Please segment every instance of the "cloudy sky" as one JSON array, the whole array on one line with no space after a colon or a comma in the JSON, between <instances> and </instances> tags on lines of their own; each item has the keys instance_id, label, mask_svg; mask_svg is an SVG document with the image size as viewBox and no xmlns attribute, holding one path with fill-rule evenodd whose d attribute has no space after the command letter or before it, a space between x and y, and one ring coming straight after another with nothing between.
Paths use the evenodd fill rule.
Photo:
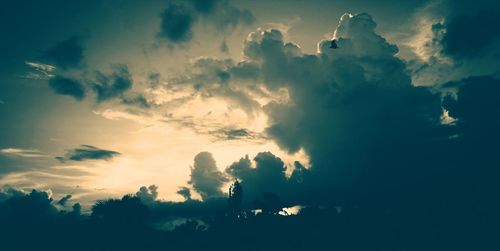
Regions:
<instances>
[{"instance_id":1,"label":"cloudy sky","mask_svg":"<svg viewBox=\"0 0 500 251\"><path fill-rule=\"evenodd\" d=\"M238 179L247 184L249 194L275 188L286 199L302 201L312 200L308 192L318 186L336 187L341 191L360 191L377 180L392 177L402 184L422 166L447 169L445 163L461 163L455 156L474 142L483 147L495 144L488 139L498 139L498 99L500 67L499 5L493 1L380 1L347 0L275 1L177 0L145 1L112 0L68 1L4 1L0 10L0 118L0 186L26 190L36 189L50 192L54 198L77 201L87 206L97 199L134 193L142 186L157 185L157 199L180 201L188 195L200 199L224 196L231 181ZM419 182L436 174L426 172L411 181ZM292 182L302 183L308 174L313 177L300 188ZM339 49L329 49L331 39L336 39ZM397 168L404 164L408 171Z\"/></svg>"}]
</instances>

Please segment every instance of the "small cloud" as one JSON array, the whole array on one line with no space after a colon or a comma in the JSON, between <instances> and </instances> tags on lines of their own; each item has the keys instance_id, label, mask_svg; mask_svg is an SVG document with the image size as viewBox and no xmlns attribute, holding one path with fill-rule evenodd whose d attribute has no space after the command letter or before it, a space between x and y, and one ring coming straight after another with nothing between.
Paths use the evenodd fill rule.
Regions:
<instances>
[{"instance_id":1,"label":"small cloud","mask_svg":"<svg viewBox=\"0 0 500 251\"><path fill-rule=\"evenodd\" d=\"M62 206L65 206L67 201L73 197L71 196L73 195L69 194L65 196L60 199L57 203L58 204Z\"/></svg>"},{"instance_id":2,"label":"small cloud","mask_svg":"<svg viewBox=\"0 0 500 251\"><path fill-rule=\"evenodd\" d=\"M254 132L244 128L232 129L223 128L210 132L211 135L221 140L252 140L259 139L263 138L263 136L256 132Z\"/></svg>"},{"instance_id":3,"label":"small cloud","mask_svg":"<svg viewBox=\"0 0 500 251\"><path fill-rule=\"evenodd\" d=\"M96 160L109 160L121 154L121 153L114 151L102 149L89 145L81 145L80 147L70 150L63 156L59 156L55 158L61 162L70 161L75 161Z\"/></svg>"},{"instance_id":4,"label":"small cloud","mask_svg":"<svg viewBox=\"0 0 500 251\"><path fill-rule=\"evenodd\" d=\"M57 69L55 68L57 67L48 64L44 64L35 62L32 62L26 61L25 64L35 71L31 71L27 73L23 76L22 77L30 79L48 79L54 77L54 75L50 73Z\"/></svg>"},{"instance_id":5,"label":"small cloud","mask_svg":"<svg viewBox=\"0 0 500 251\"><path fill-rule=\"evenodd\" d=\"M181 195L186 201L191 200L191 192L189 188L187 187L180 187L178 191L177 190L177 194Z\"/></svg>"},{"instance_id":6,"label":"small cloud","mask_svg":"<svg viewBox=\"0 0 500 251\"><path fill-rule=\"evenodd\" d=\"M3 148L5 149L0 149L0 155L4 155L16 157L31 158L39 158L48 157L48 156L35 149L30 149L12 148Z\"/></svg>"},{"instance_id":7,"label":"small cloud","mask_svg":"<svg viewBox=\"0 0 500 251\"><path fill-rule=\"evenodd\" d=\"M106 75L102 73L98 73L96 84L93 85L93 88L97 95L97 100L99 103L113 98L119 97L131 88L133 84L132 78L127 65L117 65L113 67L113 73L110 75Z\"/></svg>"},{"instance_id":8,"label":"small cloud","mask_svg":"<svg viewBox=\"0 0 500 251\"><path fill-rule=\"evenodd\" d=\"M32 62L27 61L26 64L27 65L37 70L45 72L50 72L55 70L56 68L57 67L48 64L44 64L40 63Z\"/></svg>"},{"instance_id":9,"label":"small cloud","mask_svg":"<svg viewBox=\"0 0 500 251\"><path fill-rule=\"evenodd\" d=\"M62 95L66 95L74 97L75 99L80 101L81 100L85 97L85 88L83 84L73 79L62 77L56 76L58 77L51 78L49 81L49 86L53 89L56 94Z\"/></svg>"},{"instance_id":10,"label":"small cloud","mask_svg":"<svg viewBox=\"0 0 500 251\"><path fill-rule=\"evenodd\" d=\"M130 97L124 97L121 101L123 104L137 107L146 109L151 107L152 104L151 103L144 95L140 94L138 94L138 95Z\"/></svg>"},{"instance_id":11,"label":"small cloud","mask_svg":"<svg viewBox=\"0 0 500 251\"><path fill-rule=\"evenodd\" d=\"M190 41L192 38L192 27L197 20L197 16L194 11L187 7L183 5L181 5L170 3L165 10L161 13L161 29L158 36L167 40L174 43L180 43Z\"/></svg>"},{"instance_id":12,"label":"small cloud","mask_svg":"<svg viewBox=\"0 0 500 251\"><path fill-rule=\"evenodd\" d=\"M137 192L136 193L136 197L140 199L142 203L146 204L150 204L156 201L158 196L158 186L154 185L150 185L149 187L144 186L140 187L139 191Z\"/></svg>"}]
</instances>

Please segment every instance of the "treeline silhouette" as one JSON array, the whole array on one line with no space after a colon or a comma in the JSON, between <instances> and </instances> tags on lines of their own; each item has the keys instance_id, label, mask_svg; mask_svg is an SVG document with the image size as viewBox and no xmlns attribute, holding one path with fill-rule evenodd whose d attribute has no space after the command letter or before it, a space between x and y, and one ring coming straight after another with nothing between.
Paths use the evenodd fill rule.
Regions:
<instances>
[{"instance_id":1,"label":"treeline silhouette","mask_svg":"<svg viewBox=\"0 0 500 251\"><path fill-rule=\"evenodd\" d=\"M137 195L126 195L119 199L110 199L99 201L93 205L89 215L82 214L80 205L76 203L71 211L58 210L47 193L35 190L28 194L12 190L0 202L0 250L208 250L492 250L492 243L486 242L496 233L485 231L483 223L488 220L485 216L471 214L470 207L452 208L445 204L431 206L405 205L389 208L384 205L322 205L306 206L297 215L288 215L283 212L284 205L276 194L267 193L251 207L242 205L243 187L236 181L231 188L228 198L216 198L204 202L191 200L177 203L156 201L145 204ZM169 228L164 228L167 222L180 222ZM207 213L194 212L200 207ZM492 236L483 236L485 232ZM194 208L190 213L188 208Z\"/></svg>"}]
</instances>

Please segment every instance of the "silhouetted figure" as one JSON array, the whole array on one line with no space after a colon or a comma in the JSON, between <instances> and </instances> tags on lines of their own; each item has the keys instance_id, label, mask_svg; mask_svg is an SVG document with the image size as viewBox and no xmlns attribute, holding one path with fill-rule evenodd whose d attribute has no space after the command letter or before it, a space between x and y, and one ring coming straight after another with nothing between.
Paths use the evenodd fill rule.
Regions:
<instances>
[{"instance_id":1,"label":"silhouetted figure","mask_svg":"<svg viewBox=\"0 0 500 251\"><path fill-rule=\"evenodd\" d=\"M339 48L336 42L336 39L333 39L331 42L329 49L330 48L335 49Z\"/></svg>"},{"instance_id":2,"label":"silhouetted figure","mask_svg":"<svg viewBox=\"0 0 500 251\"><path fill-rule=\"evenodd\" d=\"M228 206L229 210L229 214L234 217L239 217L241 212L241 207L243 196L243 189L240 183L237 180L230 186L229 191Z\"/></svg>"}]
</instances>

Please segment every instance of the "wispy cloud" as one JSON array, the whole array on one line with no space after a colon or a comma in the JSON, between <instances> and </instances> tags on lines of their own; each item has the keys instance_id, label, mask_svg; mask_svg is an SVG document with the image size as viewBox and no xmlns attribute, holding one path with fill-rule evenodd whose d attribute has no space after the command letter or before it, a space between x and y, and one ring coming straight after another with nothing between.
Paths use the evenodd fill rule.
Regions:
<instances>
[{"instance_id":1,"label":"wispy cloud","mask_svg":"<svg viewBox=\"0 0 500 251\"><path fill-rule=\"evenodd\" d=\"M26 61L28 62L25 62L27 65L37 70L41 71L48 72L52 71L56 69L57 68L51 65Z\"/></svg>"},{"instance_id":2,"label":"wispy cloud","mask_svg":"<svg viewBox=\"0 0 500 251\"><path fill-rule=\"evenodd\" d=\"M0 149L0 154L3 155L15 157L32 158L40 158L49 157L49 156L35 149L30 149L12 148L3 148L5 149Z\"/></svg>"},{"instance_id":3,"label":"wispy cloud","mask_svg":"<svg viewBox=\"0 0 500 251\"><path fill-rule=\"evenodd\" d=\"M62 162L70 160L70 161L74 161L97 160L108 160L121 154L119 152L103 149L98 148L94 146L88 145L82 145L74 149L68 151L65 156L56 157L56 159Z\"/></svg>"},{"instance_id":4,"label":"wispy cloud","mask_svg":"<svg viewBox=\"0 0 500 251\"><path fill-rule=\"evenodd\" d=\"M27 65L35 71L33 71L29 72L22 76L22 77L26 78L35 79L48 79L54 77L54 75L50 73L57 69L56 68L56 67L51 65L40 63L26 61L25 64Z\"/></svg>"}]
</instances>

